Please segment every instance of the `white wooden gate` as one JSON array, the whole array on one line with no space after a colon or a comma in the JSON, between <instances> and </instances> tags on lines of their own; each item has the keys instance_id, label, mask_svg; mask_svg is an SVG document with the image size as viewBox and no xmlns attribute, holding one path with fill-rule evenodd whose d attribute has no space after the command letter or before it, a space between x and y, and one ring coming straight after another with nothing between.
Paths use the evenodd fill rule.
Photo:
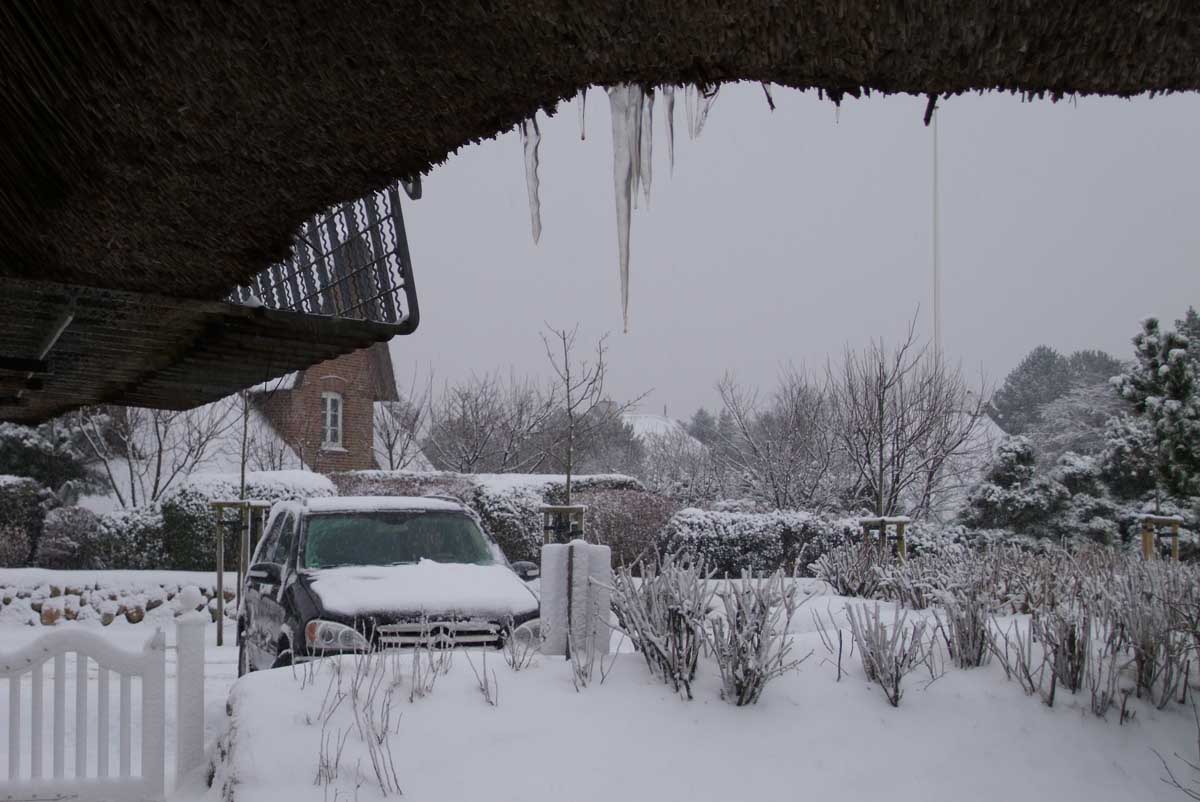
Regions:
<instances>
[{"instance_id":1,"label":"white wooden gate","mask_svg":"<svg viewBox=\"0 0 1200 802\"><path fill-rule=\"evenodd\" d=\"M100 636L77 627L63 627L10 655L0 654L0 678L8 681L7 782L2 784L0 800L59 800L76 797L89 800L162 800L165 794L164 770L165 714L165 636L160 629L139 653L118 649ZM139 681L140 723L137 733L139 761L133 765L134 720L134 680ZM68 684L73 684L73 750L67 747ZM111 717L111 701L116 687L116 722ZM46 759L46 740L50 740L50 761ZM95 738L94 749L89 749L89 738ZM70 668L74 668L72 683L68 683ZM89 667L96 681L89 680Z\"/></svg>"}]
</instances>

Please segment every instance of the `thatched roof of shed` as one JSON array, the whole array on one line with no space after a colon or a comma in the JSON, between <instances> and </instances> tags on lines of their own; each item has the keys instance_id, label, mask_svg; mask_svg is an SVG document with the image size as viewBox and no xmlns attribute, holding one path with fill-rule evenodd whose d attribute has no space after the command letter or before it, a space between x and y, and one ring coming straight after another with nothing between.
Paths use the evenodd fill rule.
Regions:
<instances>
[{"instance_id":1,"label":"thatched roof of shed","mask_svg":"<svg viewBox=\"0 0 1200 802\"><path fill-rule=\"evenodd\" d=\"M493 136L590 84L716 82L749 79L823 90L835 97L867 90L939 95L974 90L1122 95L1200 89L1200 4L1178 0L646 0L528 0L362 3L338 11L324 3L216 3L205 0L114 0L73 3L31 1L0 4L0 171L0 275L213 299L286 253L296 225L322 208L430 168L467 143Z\"/></svg>"}]
</instances>

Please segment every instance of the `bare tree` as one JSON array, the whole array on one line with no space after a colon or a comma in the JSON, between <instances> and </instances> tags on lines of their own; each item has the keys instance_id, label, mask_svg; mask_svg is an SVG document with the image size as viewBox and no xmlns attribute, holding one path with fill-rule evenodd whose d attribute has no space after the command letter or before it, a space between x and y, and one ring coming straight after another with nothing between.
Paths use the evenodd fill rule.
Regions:
<instances>
[{"instance_id":1,"label":"bare tree","mask_svg":"<svg viewBox=\"0 0 1200 802\"><path fill-rule=\"evenodd\" d=\"M425 442L425 452L438 468L466 473L479 472L494 458L497 447L501 416L496 379L490 375L472 375L470 379L454 385L447 384L437 402L431 407L429 433Z\"/></svg>"},{"instance_id":2,"label":"bare tree","mask_svg":"<svg viewBox=\"0 0 1200 802\"><path fill-rule=\"evenodd\" d=\"M74 422L87 445L88 455L99 463L106 483L123 507L132 507L155 501L179 478L187 475L212 457L221 437L242 420L236 396L191 410L181 411L109 406L85 408L74 414Z\"/></svg>"},{"instance_id":3,"label":"bare tree","mask_svg":"<svg viewBox=\"0 0 1200 802\"><path fill-rule=\"evenodd\" d=\"M827 367L838 443L851 472L851 498L863 499L878 516L893 515L902 510L917 516L932 511L938 493L956 482L965 468L959 458L972 447L973 437L987 405L983 386L972 392L958 367L953 368L915 343L915 320L902 343L889 352L881 342L874 342L859 354L847 349L839 368Z\"/></svg>"},{"instance_id":4,"label":"bare tree","mask_svg":"<svg viewBox=\"0 0 1200 802\"><path fill-rule=\"evenodd\" d=\"M532 472L540 468L547 458L544 436L557 406L558 399L556 386L542 387L534 380L511 376L501 396L501 418L499 430L497 463L495 470L499 472Z\"/></svg>"},{"instance_id":5,"label":"bare tree","mask_svg":"<svg viewBox=\"0 0 1200 802\"><path fill-rule=\"evenodd\" d=\"M576 361L574 353L578 332L578 324L570 330L554 328L547 323L548 333L541 334L547 355L557 381L557 396L556 411L559 417L553 436L546 449L548 454L562 469L565 475L565 504L571 504L572 476L575 469L580 444L614 422L619 422L623 414L644 397L646 393L627 403L615 403L605 398L604 389L607 373L607 334L597 340L594 361Z\"/></svg>"},{"instance_id":6,"label":"bare tree","mask_svg":"<svg viewBox=\"0 0 1200 802\"><path fill-rule=\"evenodd\" d=\"M400 400L375 403L373 416L374 434L374 447L377 460L389 470L401 470L409 467L423 456L420 446L421 435L427 424L432 400L432 375L422 388L418 389L418 379L415 374L408 390Z\"/></svg>"},{"instance_id":7,"label":"bare tree","mask_svg":"<svg viewBox=\"0 0 1200 802\"><path fill-rule=\"evenodd\" d=\"M830 394L826 388L815 384L801 371L789 369L782 374L778 388L766 403L761 402L758 390L741 387L729 373L716 386L732 425L718 432L720 459L726 462L730 471L743 475L754 495L778 509L828 506L832 501L831 473L837 452L837 442L831 430Z\"/></svg>"},{"instance_id":8,"label":"bare tree","mask_svg":"<svg viewBox=\"0 0 1200 802\"><path fill-rule=\"evenodd\" d=\"M681 428L664 432L654 432L642 436L643 458L639 476L649 490L690 504L714 500L721 497L723 490L723 473L720 462L714 458L713 451Z\"/></svg>"}]
</instances>

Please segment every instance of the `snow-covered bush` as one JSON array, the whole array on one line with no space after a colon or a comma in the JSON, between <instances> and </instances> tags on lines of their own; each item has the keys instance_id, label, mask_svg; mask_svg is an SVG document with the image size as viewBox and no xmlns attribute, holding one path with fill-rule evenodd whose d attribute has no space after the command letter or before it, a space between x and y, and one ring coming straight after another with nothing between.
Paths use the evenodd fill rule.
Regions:
<instances>
[{"instance_id":1,"label":"snow-covered bush","mask_svg":"<svg viewBox=\"0 0 1200 802\"><path fill-rule=\"evenodd\" d=\"M464 499L479 516L483 528L495 539L510 560L525 560L538 562L541 546L544 541L542 507L546 502L540 490L527 486L518 486L507 487L485 484L474 488L468 499Z\"/></svg>"},{"instance_id":2,"label":"snow-covered bush","mask_svg":"<svg viewBox=\"0 0 1200 802\"><path fill-rule=\"evenodd\" d=\"M720 576L739 576L745 567L759 573L797 566L803 571L827 551L847 541L857 526L857 521L830 519L804 511L777 511L757 513L708 511L689 508L677 512L667 523L658 537L658 547L661 552L675 552L693 554L702 559Z\"/></svg>"},{"instance_id":3,"label":"snow-covered bush","mask_svg":"<svg viewBox=\"0 0 1200 802\"><path fill-rule=\"evenodd\" d=\"M680 506L667 497L641 490L590 489L574 495L573 502L587 505L586 522L588 541L609 546L612 550L613 563L617 565L634 563L640 559L652 558L658 535Z\"/></svg>"},{"instance_id":4,"label":"snow-covered bush","mask_svg":"<svg viewBox=\"0 0 1200 802\"><path fill-rule=\"evenodd\" d=\"M57 501L52 493L34 479L14 476L0 476L0 521L3 525L0 529L0 567L17 567L31 564L35 556L43 529L46 511L56 505Z\"/></svg>"},{"instance_id":5,"label":"snow-covered bush","mask_svg":"<svg viewBox=\"0 0 1200 802\"><path fill-rule=\"evenodd\" d=\"M706 638L706 621L717 584L709 581L713 575L699 562L684 564L668 553L659 565L645 564L621 567L615 570L611 602L618 624L644 658L651 672L691 699L691 684L695 677L697 662Z\"/></svg>"},{"instance_id":6,"label":"snow-covered bush","mask_svg":"<svg viewBox=\"0 0 1200 802\"><path fill-rule=\"evenodd\" d=\"M891 705L897 707L903 695L902 682L905 676L928 659L929 645L926 638L927 623L922 619L908 624L908 612L896 607L890 625L886 624L880 605L876 603L868 609L864 604L848 608L850 630L868 680L879 684Z\"/></svg>"},{"instance_id":7,"label":"snow-covered bush","mask_svg":"<svg viewBox=\"0 0 1200 802\"><path fill-rule=\"evenodd\" d=\"M768 682L795 668L812 653L798 659L791 659L792 641L787 633L796 610L800 603L797 597L797 586L788 580L782 570L777 570L772 576L756 579L745 569L740 579L729 579L717 594L722 604L722 613L711 618L709 630L709 648L720 670L722 681L722 698L739 706L757 703Z\"/></svg>"},{"instance_id":8,"label":"snow-covered bush","mask_svg":"<svg viewBox=\"0 0 1200 802\"><path fill-rule=\"evenodd\" d=\"M166 567L176 570L210 570L216 563L216 545L215 520L210 501L238 499L240 495L240 476L236 474L196 474L167 490L160 502L163 525L163 547L166 557ZM279 471L247 472L246 477L246 498L271 502L337 495L332 481L322 475L306 471ZM226 558L229 566L234 566L237 549L226 547Z\"/></svg>"},{"instance_id":9,"label":"snow-covered bush","mask_svg":"<svg viewBox=\"0 0 1200 802\"><path fill-rule=\"evenodd\" d=\"M36 564L42 567L60 569L82 569L97 568L96 542L99 529L99 522L96 515L86 508L75 506L54 508L46 514L43 533L38 550Z\"/></svg>"},{"instance_id":10,"label":"snow-covered bush","mask_svg":"<svg viewBox=\"0 0 1200 802\"><path fill-rule=\"evenodd\" d=\"M1010 437L1003 442L998 450L996 460L984 480L970 493L962 522L973 528L998 529L1005 528L1038 537L1050 536L1049 524L1068 502L1070 494L1066 487L1053 478L1035 474L1035 451L1031 442L1025 437Z\"/></svg>"},{"instance_id":11,"label":"snow-covered bush","mask_svg":"<svg viewBox=\"0 0 1200 802\"><path fill-rule=\"evenodd\" d=\"M167 560L163 546L163 519L160 509L150 506L116 511L99 518L95 545L96 565L108 569L144 569L163 568Z\"/></svg>"},{"instance_id":12,"label":"snow-covered bush","mask_svg":"<svg viewBox=\"0 0 1200 802\"><path fill-rule=\"evenodd\" d=\"M1105 433L1105 444L1098 461L1100 476L1109 490L1118 498L1133 499L1140 498L1154 489L1157 481L1157 470L1153 429L1144 417L1123 415L1109 420Z\"/></svg>"},{"instance_id":13,"label":"snow-covered bush","mask_svg":"<svg viewBox=\"0 0 1200 802\"><path fill-rule=\"evenodd\" d=\"M941 614L935 613L935 617L941 630L951 657L957 667L964 669L982 666L989 657L989 629L992 610L992 590L984 575L977 574L964 582L937 594L942 610Z\"/></svg>"}]
</instances>

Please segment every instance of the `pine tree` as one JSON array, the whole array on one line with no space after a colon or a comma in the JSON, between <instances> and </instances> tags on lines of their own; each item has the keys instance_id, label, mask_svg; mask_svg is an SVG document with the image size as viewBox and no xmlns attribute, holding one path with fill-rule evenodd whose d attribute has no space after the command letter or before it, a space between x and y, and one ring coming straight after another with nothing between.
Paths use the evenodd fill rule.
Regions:
<instances>
[{"instance_id":1,"label":"pine tree","mask_svg":"<svg viewBox=\"0 0 1200 802\"><path fill-rule=\"evenodd\" d=\"M704 407L697 409L686 426L686 430L690 435L703 444L710 445L714 443L718 434L718 426L716 417Z\"/></svg>"},{"instance_id":2,"label":"pine tree","mask_svg":"<svg viewBox=\"0 0 1200 802\"><path fill-rule=\"evenodd\" d=\"M1112 378L1121 374L1125 368L1121 361L1104 351L1091 349L1074 351L1068 358L1072 386L1077 387L1084 387L1102 384L1107 385Z\"/></svg>"},{"instance_id":3,"label":"pine tree","mask_svg":"<svg viewBox=\"0 0 1200 802\"><path fill-rule=\"evenodd\" d=\"M1034 348L1006 378L1000 389L994 394L989 411L994 421L1009 435L1021 434L1031 429L1039 420L1042 406L1067 393L1072 386L1070 361L1054 349L1043 344Z\"/></svg>"},{"instance_id":4,"label":"pine tree","mask_svg":"<svg viewBox=\"0 0 1200 802\"><path fill-rule=\"evenodd\" d=\"M1164 489L1176 496L1200 495L1200 397L1197 379L1197 361L1189 351L1189 338L1182 333L1194 325L1186 319L1177 323L1175 331L1162 332L1157 318L1143 321L1143 331L1134 338L1135 363L1120 379L1120 392L1151 425L1156 449L1159 473Z\"/></svg>"}]
</instances>

